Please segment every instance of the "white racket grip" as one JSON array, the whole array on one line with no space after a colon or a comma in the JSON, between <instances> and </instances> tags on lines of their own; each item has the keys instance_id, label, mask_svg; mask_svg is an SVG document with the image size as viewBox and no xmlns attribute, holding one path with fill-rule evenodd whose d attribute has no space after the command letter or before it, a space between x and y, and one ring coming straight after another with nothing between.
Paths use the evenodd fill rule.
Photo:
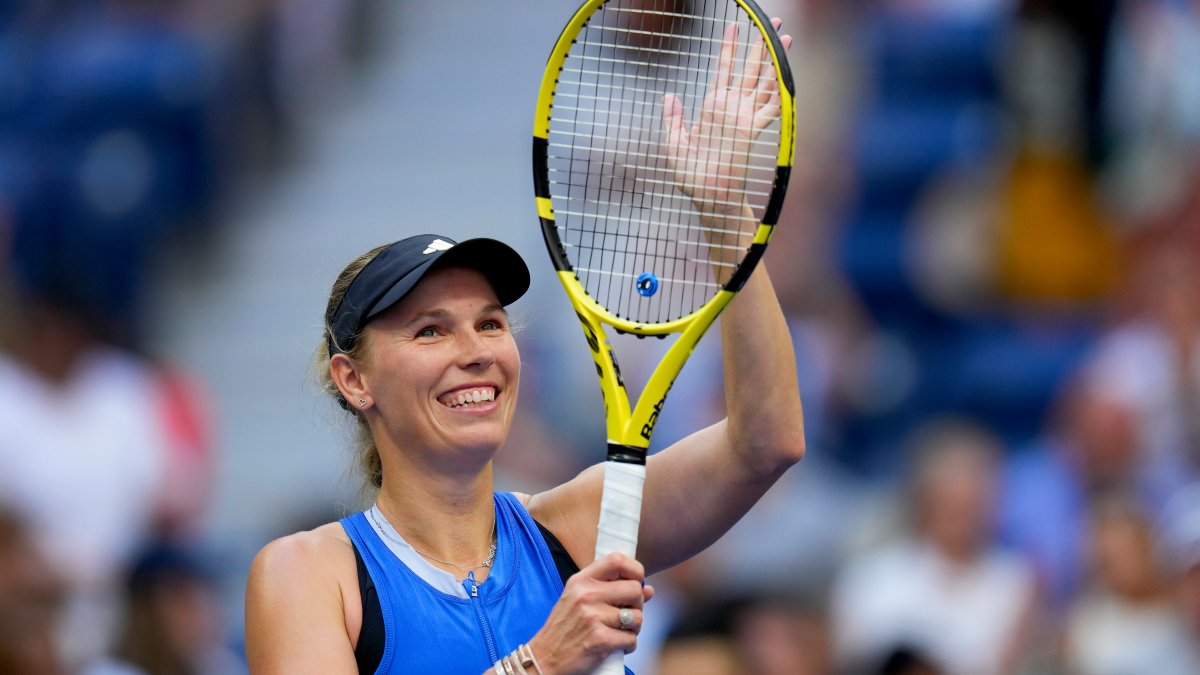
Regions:
<instances>
[{"instance_id":1,"label":"white racket grip","mask_svg":"<svg viewBox=\"0 0 1200 675\"><path fill-rule=\"evenodd\" d=\"M604 480L598 529L596 551L596 559L615 551L634 557L636 553L645 473L645 465L608 461L604 465ZM624 675L623 652L618 650L609 655L596 671L596 675Z\"/></svg>"},{"instance_id":2,"label":"white racket grip","mask_svg":"<svg viewBox=\"0 0 1200 675\"><path fill-rule=\"evenodd\" d=\"M596 559L616 551L635 558L637 545L645 471L645 465L608 461L604 465L604 480L596 548Z\"/></svg>"}]
</instances>

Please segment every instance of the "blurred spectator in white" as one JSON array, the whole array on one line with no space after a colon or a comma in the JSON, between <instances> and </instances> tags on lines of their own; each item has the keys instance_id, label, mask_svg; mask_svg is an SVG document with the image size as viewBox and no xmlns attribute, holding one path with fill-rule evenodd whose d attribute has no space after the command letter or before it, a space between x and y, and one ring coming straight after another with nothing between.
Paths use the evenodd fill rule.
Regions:
<instances>
[{"instance_id":1,"label":"blurred spectator in white","mask_svg":"<svg viewBox=\"0 0 1200 675\"><path fill-rule=\"evenodd\" d=\"M119 613L116 585L144 538L157 526L181 528L194 523L206 492L206 471L191 472L205 457L177 433L182 419L187 418L162 374L142 359L96 340L86 321L43 298L26 297L6 306L0 332L0 499L30 524L32 538L69 585L67 620L62 628L62 648L72 651L70 662L78 663L103 651Z\"/></svg>"},{"instance_id":2,"label":"blurred spectator in white","mask_svg":"<svg viewBox=\"0 0 1200 675\"><path fill-rule=\"evenodd\" d=\"M34 545L27 527L17 515L0 507L0 673L7 675L65 675L66 671L57 652L55 630L55 623L61 604L61 586L58 579L46 566L46 562Z\"/></svg>"},{"instance_id":3,"label":"blurred spectator in white","mask_svg":"<svg viewBox=\"0 0 1200 675\"><path fill-rule=\"evenodd\" d=\"M0 503L16 512L27 525L34 543L66 585L66 604L58 642L67 667L79 666L105 650L120 614L120 582L144 540L156 531L184 537L195 534L208 499L211 474L205 425L198 399L187 378L111 342L110 306L91 293L97 286L108 287L123 271L118 264L72 265L81 251L78 224L49 207L41 219L22 212L12 228L13 243L0 270ZM43 207L62 195L49 189Z\"/></svg>"},{"instance_id":4,"label":"blurred spectator in white","mask_svg":"<svg viewBox=\"0 0 1200 675\"><path fill-rule=\"evenodd\" d=\"M1150 520L1137 502L1111 494L1096 501L1092 514L1090 556L1092 583L1088 590L1072 607L1065 633L1065 664L1069 672L1081 675L1121 675L1129 673L1152 673L1156 675L1188 675L1200 672L1200 652L1194 639L1188 636L1178 607L1171 600L1170 585L1156 554L1156 533Z\"/></svg>"},{"instance_id":5,"label":"blurred spectator in white","mask_svg":"<svg viewBox=\"0 0 1200 675\"><path fill-rule=\"evenodd\" d=\"M993 505L998 475L998 443L989 431L966 421L938 421L915 435L913 468L909 484L911 529L884 545L849 559L833 586L832 615L835 652L839 666L878 673L889 656L905 648L917 660L948 674L979 675L1011 672L1023 654L1036 585L1031 571L1022 559L997 549L993 537Z\"/></svg>"}]
</instances>

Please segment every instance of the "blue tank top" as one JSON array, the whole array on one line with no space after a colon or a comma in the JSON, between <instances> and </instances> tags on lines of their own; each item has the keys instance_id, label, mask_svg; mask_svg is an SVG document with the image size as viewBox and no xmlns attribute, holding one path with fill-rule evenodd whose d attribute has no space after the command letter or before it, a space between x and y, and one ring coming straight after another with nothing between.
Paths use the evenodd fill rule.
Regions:
<instances>
[{"instance_id":1,"label":"blue tank top","mask_svg":"<svg viewBox=\"0 0 1200 675\"><path fill-rule=\"evenodd\" d=\"M497 553L486 581L477 585L469 579L463 582L468 598L457 597L436 589L411 570L390 551L362 511L340 521L360 553L377 591L385 629L385 648L377 673L422 672L477 675L528 640L542 627L563 589L558 569L532 517L511 493L495 493Z\"/></svg>"}]
</instances>

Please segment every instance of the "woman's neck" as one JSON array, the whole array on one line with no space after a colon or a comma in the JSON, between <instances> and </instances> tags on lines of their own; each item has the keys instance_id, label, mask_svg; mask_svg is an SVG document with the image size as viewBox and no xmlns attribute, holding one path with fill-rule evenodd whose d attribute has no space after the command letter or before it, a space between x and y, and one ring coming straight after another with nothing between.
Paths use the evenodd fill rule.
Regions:
<instances>
[{"instance_id":1,"label":"woman's neck","mask_svg":"<svg viewBox=\"0 0 1200 675\"><path fill-rule=\"evenodd\" d=\"M495 522L492 471L490 463L484 470L468 481L401 471L384 471L384 480L376 503L380 510L405 541L426 558L430 557L467 566L483 560L490 546Z\"/></svg>"}]
</instances>

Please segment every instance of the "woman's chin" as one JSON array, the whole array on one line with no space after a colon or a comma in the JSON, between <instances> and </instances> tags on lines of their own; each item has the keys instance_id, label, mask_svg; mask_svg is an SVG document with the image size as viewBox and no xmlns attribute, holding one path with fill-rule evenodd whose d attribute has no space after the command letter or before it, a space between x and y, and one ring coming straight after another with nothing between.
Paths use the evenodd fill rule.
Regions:
<instances>
[{"instance_id":1,"label":"woman's chin","mask_svg":"<svg viewBox=\"0 0 1200 675\"><path fill-rule=\"evenodd\" d=\"M462 430L452 436L452 445L463 453L483 460L487 460L494 456L504 444L507 438L506 429L494 428L476 428L478 429Z\"/></svg>"}]
</instances>

